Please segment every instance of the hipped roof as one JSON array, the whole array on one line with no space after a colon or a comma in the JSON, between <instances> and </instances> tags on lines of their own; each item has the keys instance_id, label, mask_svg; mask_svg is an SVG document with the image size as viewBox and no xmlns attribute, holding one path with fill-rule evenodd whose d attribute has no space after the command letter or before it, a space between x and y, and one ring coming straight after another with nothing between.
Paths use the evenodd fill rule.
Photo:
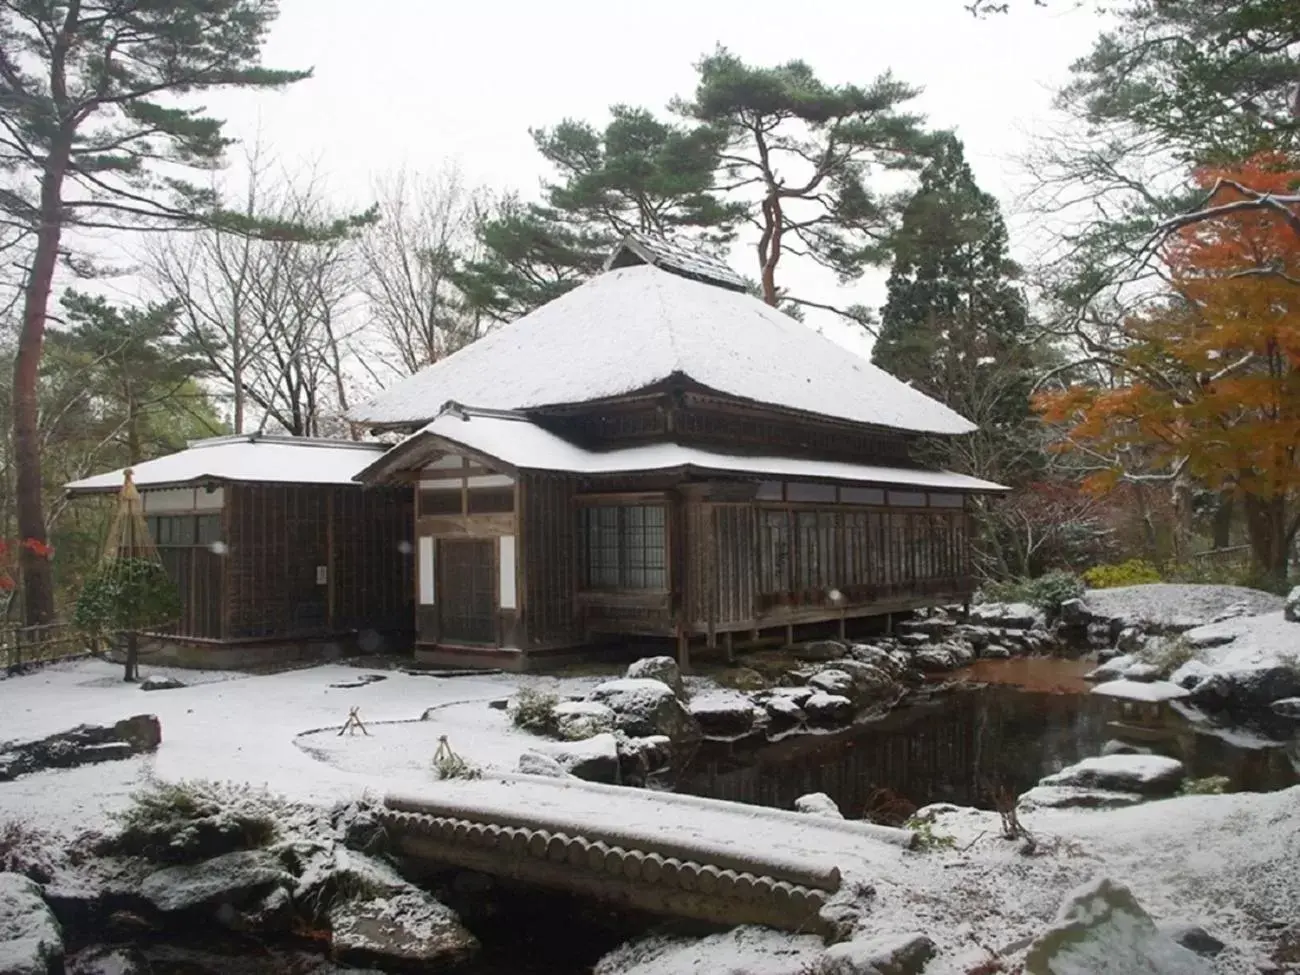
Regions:
<instances>
[{"instance_id":1,"label":"hipped roof","mask_svg":"<svg viewBox=\"0 0 1300 975\"><path fill-rule=\"evenodd\" d=\"M276 436L243 435L208 439L191 443L188 448L173 454L140 463L132 467L134 483L141 489L194 486L210 482L245 482L356 485L355 476L387 448L381 444ZM122 487L126 468L73 481L65 486L70 493L113 493Z\"/></svg>"},{"instance_id":2,"label":"hipped roof","mask_svg":"<svg viewBox=\"0 0 1300 975\"><path fill-rule=\"evenodd\" d=\"M671 472L731 475L751 479L837 480L873 485L999 494L1007 489L992 482L952 472L770 456L733 455L670 443L658 443L605 451L590 451L550 433L524 417L452 407L357 475L362 481L381 481L388 473L420 464L431 453L439 449L467 452L508 470L552 471L582 475Z\"/></svg>"},{"instance_id":3,"label":"hipped roof","mask_svg":"<svg viewBox=\"0 0 1300 975\"><path fill-rule=\"evenodd\" d=\"M495 410L523 410L601 400L628 394L673 379L686 379L705 389L758 404L915 433L960 434L975 429L967 419L751 295L690 279L648 264L612 269L395 385L352 413L352 419L377 425L399 426L430 422L446 402L455 401Z\"/></svg>"}]
</instances>

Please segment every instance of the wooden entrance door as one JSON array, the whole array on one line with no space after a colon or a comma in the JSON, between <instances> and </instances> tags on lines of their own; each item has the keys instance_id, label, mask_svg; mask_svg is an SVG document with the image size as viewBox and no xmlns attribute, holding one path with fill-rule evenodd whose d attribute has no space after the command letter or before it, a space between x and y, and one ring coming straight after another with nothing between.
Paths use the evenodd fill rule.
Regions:
<instances>
[{"instance_id":1,"label":"wooden entrance door","mask_svg":"<svg viewBox=\"0 0 1300 975\"><path fill-rule=\"evenodd\" d=\"M439 642L451 644L495 644L497 640L496 609L496 539L440 539L439 544L438 570L440 617Z\"/></svg>"}]
</instances>

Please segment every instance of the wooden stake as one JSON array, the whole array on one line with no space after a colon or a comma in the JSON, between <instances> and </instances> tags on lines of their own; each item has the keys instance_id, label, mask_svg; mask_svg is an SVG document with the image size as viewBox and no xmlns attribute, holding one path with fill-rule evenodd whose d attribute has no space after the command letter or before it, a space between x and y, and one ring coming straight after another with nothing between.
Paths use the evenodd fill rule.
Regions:
<instances>
[{"instance_id":1,"label":"wooden stake","mask_svg":"<svg viewBox=\"0 0 1300 975\"><path fill-rule=\"evenodd\" d=\"M337 736L341 736L346 732L354 735L356 730L360 729L364 736L369 736L369 732L365 727L359 716L359 706L350 708L347 720L340 730Z\"/></svg>"}]
</instances>

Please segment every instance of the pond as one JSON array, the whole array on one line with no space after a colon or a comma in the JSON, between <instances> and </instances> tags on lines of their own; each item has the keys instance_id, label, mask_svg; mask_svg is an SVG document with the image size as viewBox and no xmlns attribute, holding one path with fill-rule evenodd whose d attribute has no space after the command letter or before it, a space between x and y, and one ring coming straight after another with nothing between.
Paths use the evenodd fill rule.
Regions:
<instances>
[{"instance_id":1,"label":"pond","mask_svg":"<svg viewBox=\"0 0 1300 975\"><path fill-rule=\"evenodd\" d=\"M1300 732L1294 722L1260 720L1236 727L1214 726L1191 708L1161 704L1154 714L1124 714L1116 701L1088 693L1091 686L1081 678L1092 665L1081 660L1027 659L983 662L952 676L972 683L894 712L884 718L832 734L794 736L774 743L705 743L675 784L677 791L789 810L800 795L822 791L835 800L846 817L899 816L899 810L940 801L991 808L995 792L1024 793L1041 778L1086 757L1098 755L1111 738L1184 761L1190 777L1226 776L1231 790L1269 791L1300 783Z\"/></svg>"}]
</instances>

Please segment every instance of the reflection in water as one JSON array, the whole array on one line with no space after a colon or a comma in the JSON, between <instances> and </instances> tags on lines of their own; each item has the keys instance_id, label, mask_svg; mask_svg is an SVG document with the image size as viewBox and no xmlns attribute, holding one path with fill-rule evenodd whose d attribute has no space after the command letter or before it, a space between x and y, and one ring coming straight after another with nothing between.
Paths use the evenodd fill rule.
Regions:
<instances>
[{"instance_id":1,"label":"reflection in water","mask_svg":"<svg viewBox=\"0 0 1300 975\"><path fill-rule=\"evenodd\" d=\"M917 805L943 801L990 808L993 790L1004 786L1019 795L1043 777L1086 757L1098 755L1107 739L1117 739L1183 760L1191 777L1227 776L1233 789L1259 791L1284 788L1300 782L1294 758L1298 745L1243 734L1229 735L1230 740L1203 732L1167 704L1150 713L1123 714L1115 701L1085 693L1088 685L1079 679L1088 666L1070 660L983 661L963 677L1007 682L954 691L929 703L896 711L884 719L831 735L794 737L778 743L754 745L706 743L675 785L678 791L790 810L797 797L812 792L827 792L849 818L860 818L880 798L877 789L887 789Z\"/></svg>"}]
</instances>

